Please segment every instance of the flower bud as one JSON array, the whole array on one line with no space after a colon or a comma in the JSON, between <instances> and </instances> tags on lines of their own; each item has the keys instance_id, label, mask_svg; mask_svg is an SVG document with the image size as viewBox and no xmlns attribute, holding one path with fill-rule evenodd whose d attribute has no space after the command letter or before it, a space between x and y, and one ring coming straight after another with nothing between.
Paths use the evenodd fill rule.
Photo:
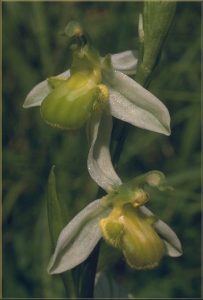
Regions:
<instances>
[{"instance_id":1,"label":"flower bud","mask_svg":"<svg viewBox=\"0 0 203 300\"><path fill-rule=\"evenodd\" d=\"M72 22L69 22L65 28L64 33L68 38L77 37L79 37L83 35L83 30L81 26L78 22L74 21L70 21Z\"/></svg>"},{"instance_id":2,"label":"flower bud","mask_svg":"<svg viewBox=\"0 0 203 300\"><path fill-rule=\"evenodd\" d=\"M117 207L115 206L112 211L107 218L100 220L100 226L104 239L110 244L114 247L121 249L129 266L136 269L149 269L157 266L160 260L165 252L165 247L164 243L158 235L153 227L153 223L156 221L155 217L147 217L143 215L138 209L133 207L132 204L127 204Z\"/></svg>"},{"instance_id":3,"label":"flower bud","mask_svg":"<svg viewBox=\"0 0 203 300\"><path fill-rule=\"evenodd\" d=\"M138 29L140 41L140 52L139 57L138 67L136 75L136 79L139 83L144 84L148 81L150 76L156 65L160 56L160 52L165 40L172 22L173 17L175 13L176 3L171 1L144 1L143 19L141 14L140 16Z\"/></svg>"}]
</instances>

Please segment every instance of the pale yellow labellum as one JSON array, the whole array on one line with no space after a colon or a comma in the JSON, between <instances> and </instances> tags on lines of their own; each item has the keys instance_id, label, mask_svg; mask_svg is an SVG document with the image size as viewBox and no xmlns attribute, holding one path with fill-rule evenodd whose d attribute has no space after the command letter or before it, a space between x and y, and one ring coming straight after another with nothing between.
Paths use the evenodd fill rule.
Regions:
<instances>
[{"instance_id":1,"label":"pale yellow labellum","mask_svg":"<svg viewBox=\"0 0 203 300\"><path fill-rule=\"evenodd\" d=\"M165 246L163 241L158 235L153 227L153 223L156 221L156 217L148 217L144 216L141 212L130 203L119 206L115 206L112 211L107 218L102 219L100 222L100 226L104 239L110 244L114 247L119 248L123 253L126 260L130 267L137 269L148 269L153 268L159 264L159 262L165 253Z\"/></svg>"}]
</instances>

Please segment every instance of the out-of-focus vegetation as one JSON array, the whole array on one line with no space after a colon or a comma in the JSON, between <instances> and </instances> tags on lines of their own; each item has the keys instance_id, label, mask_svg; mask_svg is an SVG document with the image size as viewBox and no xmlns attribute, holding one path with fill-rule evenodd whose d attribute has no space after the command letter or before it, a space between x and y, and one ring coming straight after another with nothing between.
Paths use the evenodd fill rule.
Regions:
<instances>
[{"instance_id":1,"label":"out-of-focus vegetation","mask_svg":"<svg viewBox=\"0 0 203 300\"><path fill-rule=\"evenodd\" d=\"M57 184L58 192L67 213L67 221L84 206L95 198L97 188L90 178L86 168L86 159L88 151L84 131L77 132L62 132L46 125L42 120L38 108L23 110L22 105L26 95L35 84L47 77L64 71L70 65L70 53L67 47L66 40L60 33L69 20L79 20L84 26L101 54L113 53L137 47L138 42L137 33L138 14L142 4L134 2L26 2L17 3L3 2L3 240L3 271L4 297L44 298L53 297L65 297L64 288L58 276L48 276L46 270L51 253L45 203L47 178L52 164L56 165ZM158 169L164 172L174 188L173 192L154 195L149 204L153 211L170 225L177 233L182 242L184 253L181 258L174 259L165 257L157 269L146 271L134 271L128 268L120 254L103 243L99 263L99 271L107 273L110 278L109 282L117 284L132 297L143 298L153 297L158 298L173 298L200 297L200 264L201 260L200 221L200 2L178 3L176 16L162 54L161 60L149 88L156 95L165 103L171 113L172 125L172 135L168 137L131 127L118 167L118 174L125 180L152 169ZM97 290L97 296L102 296L105 286L104 282Z\"/></svg>"}]
</instances>

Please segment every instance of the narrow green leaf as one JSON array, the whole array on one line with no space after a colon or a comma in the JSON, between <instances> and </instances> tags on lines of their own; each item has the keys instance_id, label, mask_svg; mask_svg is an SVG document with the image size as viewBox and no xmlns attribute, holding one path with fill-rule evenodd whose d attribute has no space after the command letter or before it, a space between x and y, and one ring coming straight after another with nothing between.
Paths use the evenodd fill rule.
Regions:
<instances>
[{"instance_id":1,"label":"narrow green leaf","mask_svg":"<svg viewBox=\"0 0 203 300\"><path fill-rule=\"evenodd\" d=\"M144 24L143 22L144 30L144 52L143 63L150 69L152 69L154 64L156 61L157 57L165 39L171 24L175 12L176 2L160 1L155 2L153 1L146 1L144 4Z\"/></svg>"},{"instance_id":2,"label":"narrow green leaf","mask_svg":"<svg viewBox=\"0 0 203 300\"><path fill-rule=\"evenodd\" d=\"M166 1L144 1L143 20L143 24L141 17L139 26L142 30L142 34L140 40L140 49L138 65L136 76L136 80L143 85L148 83L154 69L160 57L160 53L172 22L175 11L176 6L176 2Z\"/></svg>"},{"instance_id":3,"label":"narrow green leaf","mask_svg":"<svg viewBox=\"0 0 203 300\"><path fill-rule=\"evenodd\" d=\"M53 251L55 247L58 239L59 234L64 226L66 222L63 208L57 196L56 187L55 173L54 172L55 166L52 166L49 176L48 181L48 185L47 206L47 211L49 227ZM75 285L74 284L71 272L67 272L63 274L62 273L61 278L62 280L65 288L67 297L76 297Z\"/></svg>"},{"instance_id":4,"label":"narrow green leaf","mask_svg":"<svg viewBox=\"0 0 203 300\"><path fill-rule=\"evenodd\" d=\"M51 238L52 245L54 250L55 246L60 232L64 226L65 222L63 213L63 209L61 206L57 196L56 189L56 183L54 171L55 166L54 165L51 169L49 176L48 183L47 207L48 216L48 220Z\"/></svg>"}]
</instances>

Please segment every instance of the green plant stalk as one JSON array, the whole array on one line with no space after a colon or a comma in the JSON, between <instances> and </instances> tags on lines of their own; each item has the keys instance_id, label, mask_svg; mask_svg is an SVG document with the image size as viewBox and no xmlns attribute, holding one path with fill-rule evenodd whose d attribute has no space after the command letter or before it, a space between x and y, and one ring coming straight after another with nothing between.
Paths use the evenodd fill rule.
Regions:
<instances>
[{"instance_id":1,"label":"green plant stalk","mask_svg":"<svg viewBox=\"0 0 203 300\"><path fill-rule=\"evenodd\" d=\"M99 255L100 245L100 241L96 246L94 250L90 255L86 261L80 266L78 267L80 270L80 276L78 289L79 291L79 298L93 298L94 296L94 290L95 278L97 266Z\"/></svg>"}]
</instances>

